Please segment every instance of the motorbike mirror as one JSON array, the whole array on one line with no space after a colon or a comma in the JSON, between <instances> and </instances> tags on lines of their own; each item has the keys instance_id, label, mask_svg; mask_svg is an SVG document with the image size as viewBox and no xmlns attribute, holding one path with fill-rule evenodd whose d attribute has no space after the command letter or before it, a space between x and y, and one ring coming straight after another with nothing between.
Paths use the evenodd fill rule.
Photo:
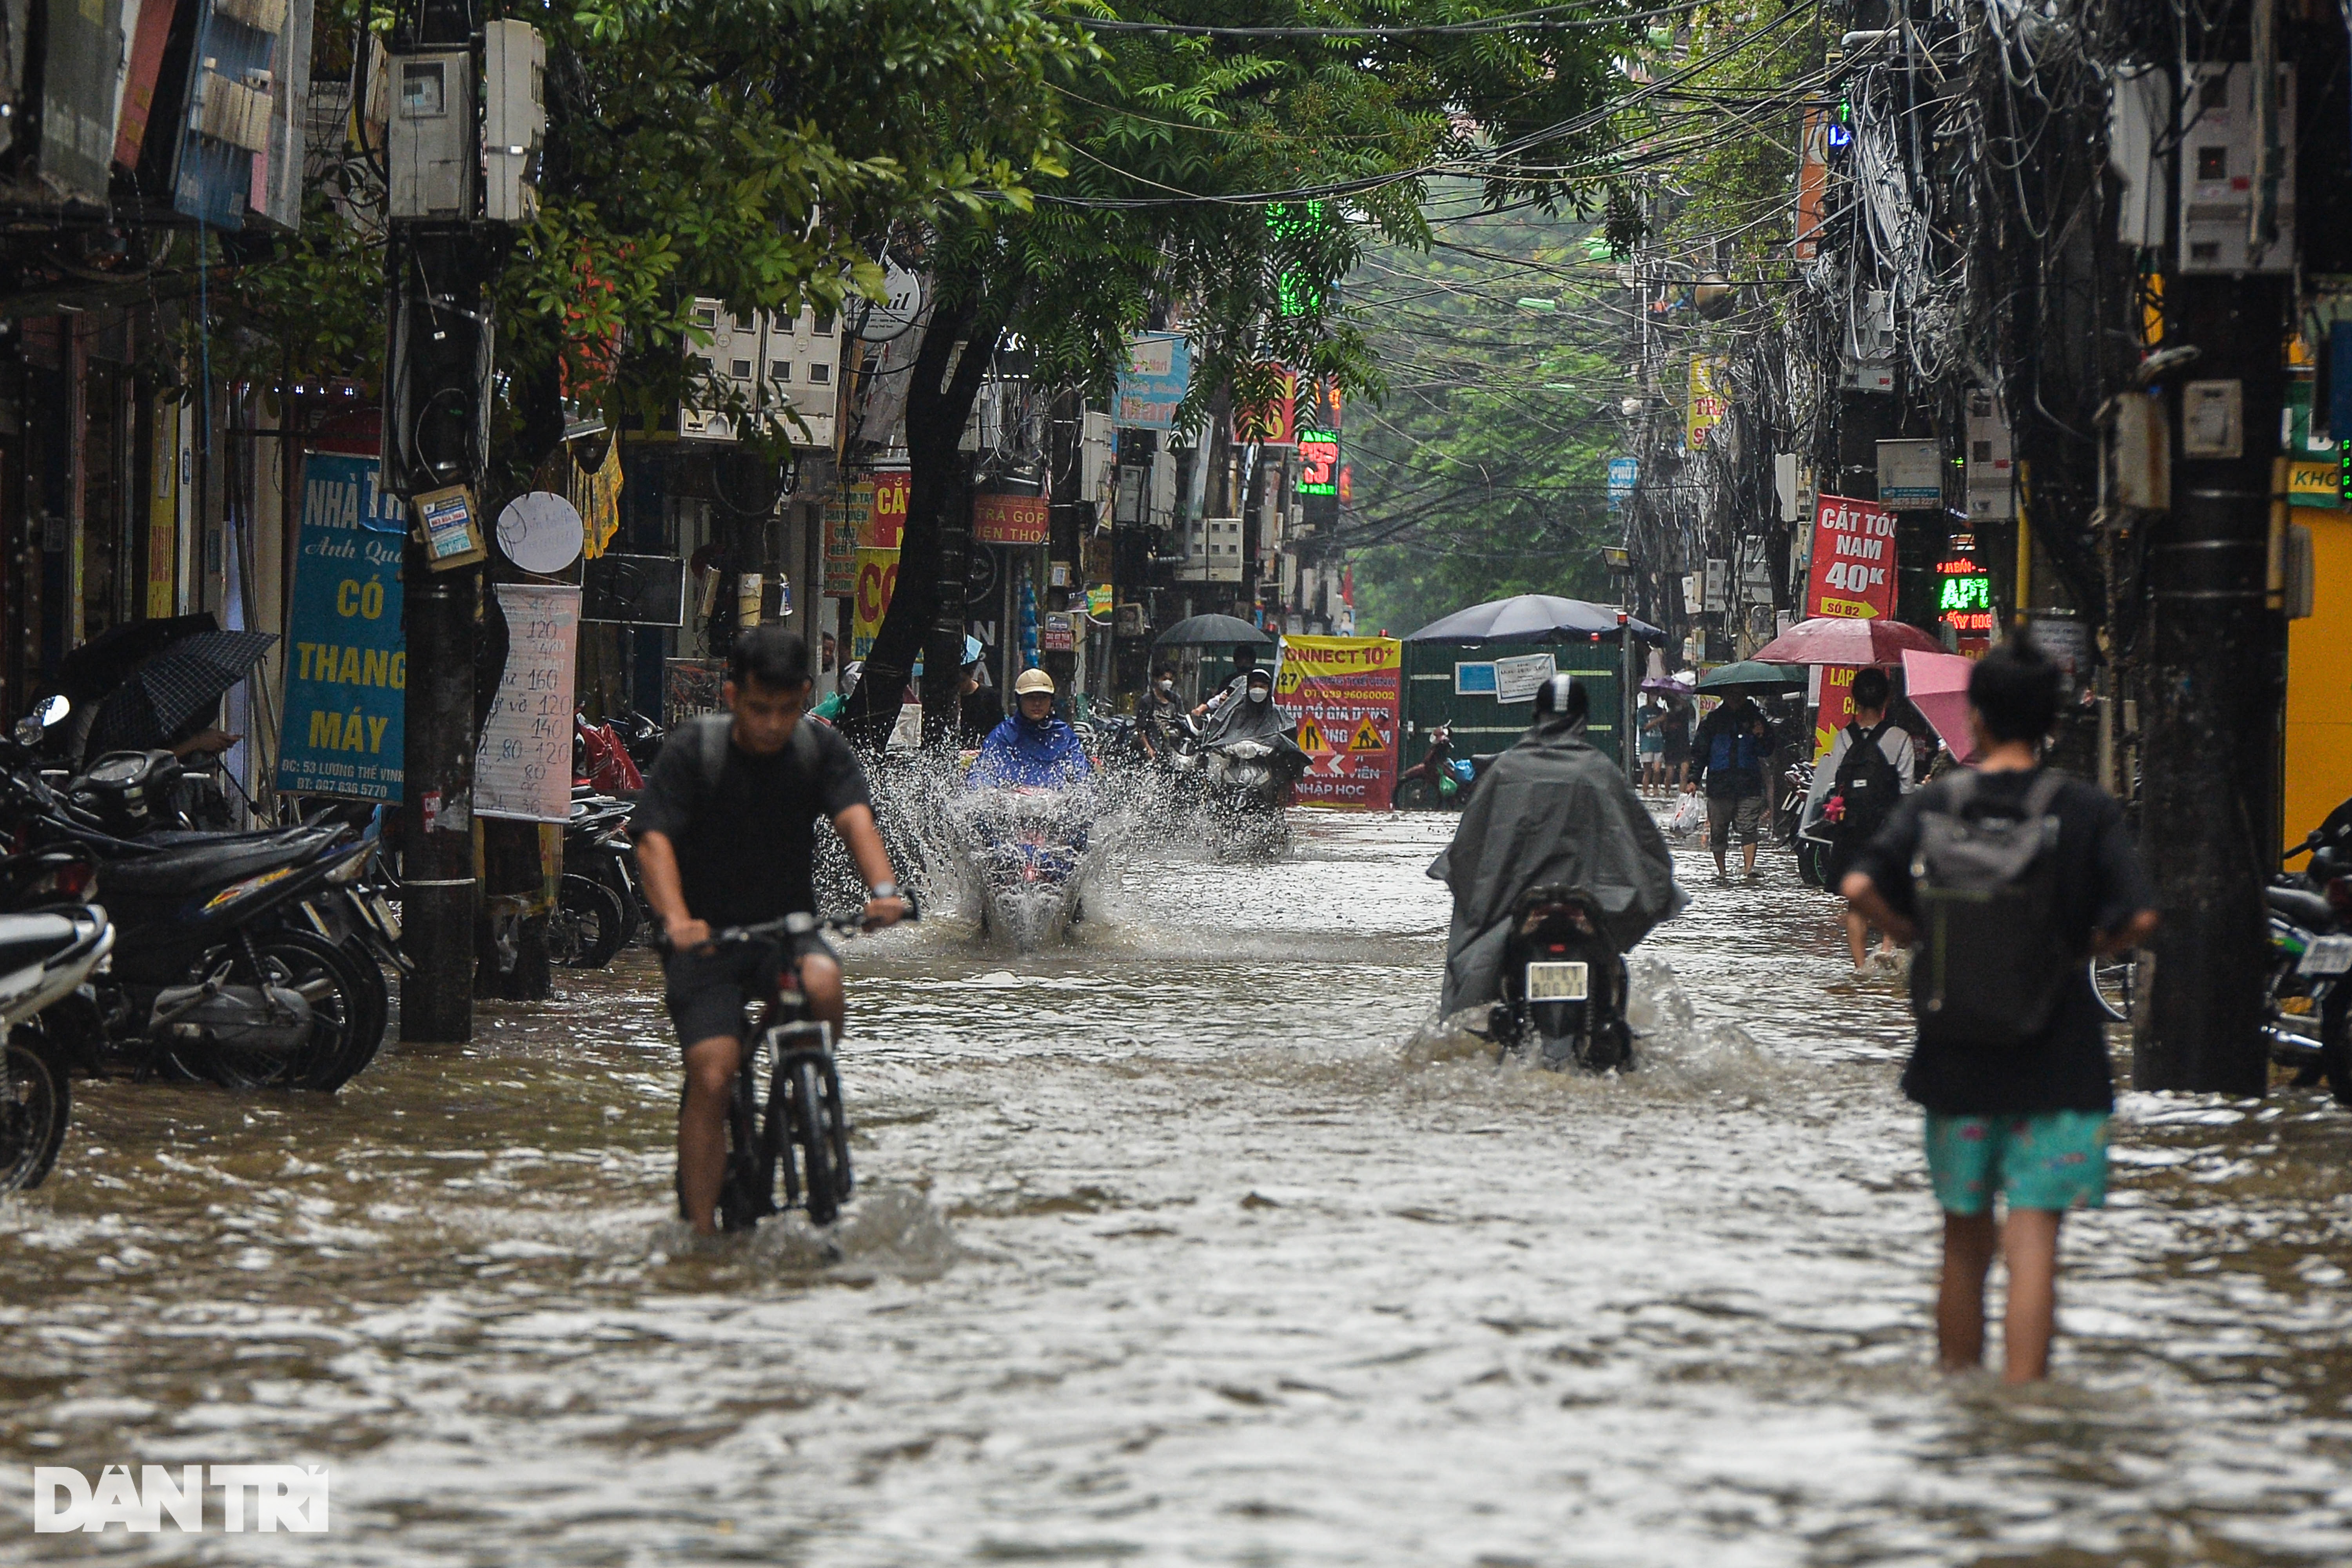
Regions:
<instances>
[{"instance_id":1,"label":"motorbike mirror","mask_svg":"<svg viewBox=\"0 0 2352 1568\"><path fill-rule=\"evenodd\" d=\"M17 722L14 738L21 744L29 746L37 742L47 730L61 722L71 711L70 700L62 694L54 694L37 704L28 715Z\"/></svg>"}]
</instances>

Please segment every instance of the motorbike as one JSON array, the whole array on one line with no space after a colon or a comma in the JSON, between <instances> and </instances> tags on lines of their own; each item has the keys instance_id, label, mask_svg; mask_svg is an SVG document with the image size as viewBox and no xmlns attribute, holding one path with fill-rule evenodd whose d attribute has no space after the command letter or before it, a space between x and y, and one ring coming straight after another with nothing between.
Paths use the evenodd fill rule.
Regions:
<instances>
[{"instance_id":1,"label":"motorbike","mask_svg":"<svg viewBox=\"0 0 2352 1568\"><path fill-rule=\"evenodd\" d=\"M44 721L37 714L0 748L0 826L21 848L39 851L31 864L52 886L15 879L0 894L16 910L56 904L78 863L99 883L115 935L109 973L92 985L92 1005L75 1026L52 1031L75 1068L92 1076L209 1078L228 1087L338 1088L373 1058L389 1018L389 994L370 948L345 923L364 918L373 931L383 910L357 911L352 895L375 857L376 840L338 822L229 834L158 830L134 840L110 834L108 794L154 795L142 782L165 772L169 752L103 755L60 796L33 765L26 732Z\"/></svg>"},{"instance_id":2,"label":"motorbike","mask_svg":"<svg viewBox=\"0 0 2352 1568\"><path fill-rule=\"evenodd\" d=\"M567 967L603 968L642 929L644 912L628 829L634 805L609 796L576 790L563 834L563 873L550 932L551 958Z\"/></svg>"},{"instance_id":3,"label":"motorbike","mask_svg":"<svg viewBox=\"0 0 2352 1568\"><path fill-rule=\"evenodd\" d=\"M1453 755L1451 721L1439 723L1431 732L1430 743L1421 762L1401 772L1393 797L1395 807L1402 810L1459 808L1465 805L1482 770L1475 759Z\"/></svg>"},{"instance_id":4,"label":"motorbike","mask_svg":"<svg viewBox=\"0 0 2352 1568\"><path fill-rule=\"evenodd\" d=\"M2264 890L2270 945L2265 978L2263 1032L2274 1063L2296 1069L2298 1084L2308 1086L2325 1079L2337 1102L2352 1105L2352 835L2315 829L2287 858L2308 853L2311 858L2304 873L2281 873Z\"/></svg>"},{"instance_id":5,"label":"motorbike","mask_svg":"<svg viewBox=\"0 0 2352 1568\"><path fill-rule=\"evenodd\" d=\"M575 711L572 770L575 789L584 784L602 795L633 796L644 787L644 776L612 723L590 724L585 714Z\"/></svg>"},{"instance_id":6,"label":"motorbike","mask_svg":"<svg viewBox=\"0 0 2352 1568\"><path fill-rule=\"evenodd\" d=\"M1032 951L1080 918L1082 874L1093 810L1091 790L1079 786L1059 790L1017 785L975 791L960 798L959 808L981 894L982 928L1008 934L1023 951Z\"/></svg>"},{"instance_id":7,"label":"motorbike","mask_svg":"<svg viewBox=\"0 0 2352 1568\"><path fill-rule=\"evenodd\" d=\"M1622 956L1606 933L1599 904L1583 889L1554 884L1531 888L1516 901L1500 977L1501 998L1490 1011L1488 1034L1497 1046L1497 1062L1532 1048L1536 1064L1553 1072L1570 1068L1599 1072L1633 1068L1632 1032L1626 1016L1630 978Z\"/></svg>"},{"instance_id":8,"label":"motorbike","mask_svg":"<svg viewBox=\"0 0 2352 1568\"><path fill-rule=\"evenodd\" d=\"M66 903L54 912L0 914L0 1193L37 1188L49 1173L63 1144L70 1115L69 1054L51 1035L48 1014L84 989L89 974L110 952L115 932L101 907ZM88 875L74 878L71 893L57 886L58 868L0 865L0 882L19 883L41 878L63 899L88 895Z\"/></svg>"},{"instance_id":9,"label":"motorbike","mask_svg":"<svg viewBox=\"0 0 2352 1568\"><path fill-rule=\"evenodd\" d=\"M1306 772L1309 760L1288 735L1277 732L1207 741L1188 721L1188 737L1171 762L1179 777L1196 791L1210 817L1223 834L1227 850L1265 855L1279 854L1288 847L1289 830L1285 810L1292 785Z\"/></svg>"},{"instance_id":10,"label":"motorbike","mask_svg":"<svg viewBox=\"0 0 2352 1568\"><path fill-rule=\"evenodd\" d=\"M1778 774L1778 787L1774 795L1772 827L1777 839L1792 848L1801 878L1808 886L1822 887L1825 885L1830 843L1801 829L1805 805L1815 778L1815 763L1800 753L1790 760Z\"/></svg>"}]
</instances>

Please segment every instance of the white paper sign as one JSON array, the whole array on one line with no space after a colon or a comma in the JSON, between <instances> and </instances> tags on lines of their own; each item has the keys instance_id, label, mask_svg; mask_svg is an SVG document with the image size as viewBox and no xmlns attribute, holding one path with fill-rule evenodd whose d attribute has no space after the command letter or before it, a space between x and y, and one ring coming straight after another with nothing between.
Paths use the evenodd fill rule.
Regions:
<instances>
[{"instance_id":1,"label":"white paper sign","mask_svg":"<svg viewBox=\"0 0 2352 1568\"><path fill-rule=\"evenodd\" d=\"M1502 658L1494 661L1496 700L1502 703L1530 701L1540 688L1557 671L1553 656L1545 653Z\"/></svg>"},{"instance_id":2,"label":"white paper sign","mask_svg":"<svg viewBox=\"0 0 2352 1568\"><path fill-rule=\"evenodd\" d=\"M574 675L582 589L569 585L499 584L494 589L509 626L509 651L498 694L488 718L476 765L473 803L480 816L560 823L569 818Z\"/></svg>"}]
</instances>

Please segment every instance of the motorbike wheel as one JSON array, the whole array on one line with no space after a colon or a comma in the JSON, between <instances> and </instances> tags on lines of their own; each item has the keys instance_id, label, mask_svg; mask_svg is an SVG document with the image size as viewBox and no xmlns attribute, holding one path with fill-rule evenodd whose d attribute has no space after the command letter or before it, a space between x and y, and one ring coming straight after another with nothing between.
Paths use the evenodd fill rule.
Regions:
<instances>
[{"instance_id":1,"label":"motorbike wheel","mask_svg":"<svg viewBox=\"0 0 2352 1568\"><path fill-rule=\"evenodd\" d=\"M355 936L343 943L341 949L361 983L359 998L364 1009L355 1022L353 1049L355 1063L347 1078L363 1069L374 1059L388 1031L390 1013L390 983L375 953Z\"/></svg>"},{"instance_id":2,"label":"motorbike wheel","mask_svg":"<svg viewBox=\"0 0 2352 1568\"><path fill-rule=\"evenodd\" d=\"M313 1012L310 1042L290 1052L211 1044L203 1047L197 1063L213 1081L229 1089L298 1088L331 1093L351 1078L365 1059L360 1033L368 1009L366 982L340 948L308 931L288 929L254 934L251 947L259 970L240 952L230 975L231 984L275 985L303 992ZM190 973L200 980L205 964L201 959Z\"/></svg>"},{"instance_id":3,"label":"motorbike wheel","mask_svg":"<svg viewBox=\"0 0 2352 1568\"><path fill-rule=\"evenodd\" d=\"M19 1028L11 1035L0 1055L0 1192L29 1190L39 1185L51 1170L67 1134L70 1110L69 1081L63 1059L50 1049L36 1029Z\"/></svg>"},{"instance_id":4,"label":"motorbike wheel","mask_svg":"<svg viewBox=\"0 0 2352 1568\"><path fill-rule=\"evenodd\" d=\"M1434 788L1425 777L1415 776L1400 782L1394 793L1393 805L1397 810L1433 810L1437 805Z\"/></svg>"},{"instance_id":5,"label":"motorbike wheel","mask_svg":"<svg viewBox=\"0 0 2352 1568\"><path fill-rule=\"evenodd\" d=\"M1821 888L1826 886L1826 866L1827 847L1811 840L1800 838L1796 845L1796 860L1801 878L1807 885Z\"/></svg>"},{"instance_id":6,"label":"motorbike wheel","mask_svg":"<svg viewBox=\"0 0 2352 1568\"><path fill-rule=\"evenodd\" d=\"M796 1149L803 1174L802 1190L810 1222L820 1227L832 1224L851 1187L846 1142L846 1128L841 1113L837 1082L813 1054L792 1058L785 1067L790 1141Z\"/></svg>"},{"instance_id":7,"label":"motorbike wheel","mask_svg":"<svg viewBox=\"0 0 2352 1568\"><path fill-rule=\"evenodd\" d=\"M642 926L642 916L636 893L616 856L607 855L597 862L593 877L613 893L622 913L622 925L619 946L625 947L635 941Z\"/></svg>"},{"instance_id":8,"label":"motorbike wheel","mask_svg":"<svg viewBox=\"0 0 2352 1568\"><path fill-rule=\"evenodd\" d=\"M576 873L567 873L562 879L558 907L549 927L551 956L557 963L574 968L601 968L610 963L622 944L625 916L620 900L604 883Z\"/></svg>"}]
</instances>

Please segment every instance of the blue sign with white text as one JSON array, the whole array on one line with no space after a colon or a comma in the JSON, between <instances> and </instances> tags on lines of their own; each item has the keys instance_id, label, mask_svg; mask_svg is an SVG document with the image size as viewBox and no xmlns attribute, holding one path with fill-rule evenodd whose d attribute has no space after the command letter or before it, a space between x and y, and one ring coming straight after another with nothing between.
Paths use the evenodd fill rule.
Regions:
<instances>
[{"instance_id":1,"label":"blue sign with white text","mask_svg":"<svg viewBox=\"0 0 2352 1568\"><path fill-rule=\"evenodd\" d=\"M405 503L379 490L377 458L314 453L306 455L288 651L285 715L277 780L278 791L392 802L402 799L405 653L400 569L406 522Z\"/></svg>"},{"instance_id":2,"label":"blue sign with white text","mask_svg":"<svg viewBox=\"0 0 2352 1568\"><path fill-rule=\"evenodd\" d=\"M1129 362L1118 375L1114 400L1114 424L1123 427L1173 430L1177 412L1190 389L1190 345L1181 333L1145 332L1136 334L1129 340Z\"/></svg>"}]
</instances>

